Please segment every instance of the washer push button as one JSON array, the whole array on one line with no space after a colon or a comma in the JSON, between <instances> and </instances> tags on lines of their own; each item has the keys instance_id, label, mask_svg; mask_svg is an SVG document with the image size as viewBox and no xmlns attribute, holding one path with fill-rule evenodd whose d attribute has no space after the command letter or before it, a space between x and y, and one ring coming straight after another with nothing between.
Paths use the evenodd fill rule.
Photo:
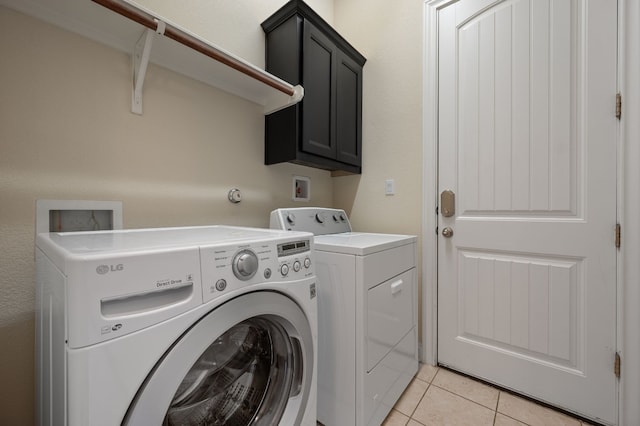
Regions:
<instances>
[{"instance_id":1,"label":"washer push button","mask_svg":"<svg viewBox=\"0 0 640 426\"><path fill-rule=\"evenodd\" d=\"M299 272L301 268L301 264L300 262L296 260L293 264L293 268L294 272Z\"/></svg>"},{"instance_id":2,"label":"washer push button","mask_svg":"<svg viewBox=\"0 0 640 426\"><path fill-rule=\"evenodd\" d=\"M289 270L289 266L286 264L282 264L280 270L281 274L284 276L288 275Z\"/></svg>"},{"instance_id":3,"label":"washer push button","mask_svg":"<svg viewBox=\"0 0 640 426\"><path fill-rule=\"evenodd\" d=\"M220 279L216 282L215 286L216 290L220 291L224 291L226 288L227 284L226 280L222 279Z\"/></svg>"}]
</instances>

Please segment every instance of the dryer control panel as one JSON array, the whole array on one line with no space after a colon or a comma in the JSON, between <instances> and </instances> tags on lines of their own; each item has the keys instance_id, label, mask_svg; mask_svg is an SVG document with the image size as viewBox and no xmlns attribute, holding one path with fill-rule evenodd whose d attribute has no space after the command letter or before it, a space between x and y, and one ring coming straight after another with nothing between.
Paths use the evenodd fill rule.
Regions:
<instances>
[{"instance_id":1,"label":"dryer control panel","mask_svg":"<svg viewBox=\"0 0 640 426\"><path fill-rule=\"evenodd\" d=\"M350 223L345 210L327 208L311 207L304 207L302 208L278 209L271 212L270 219L270 228L291 231L299 231L310 232L315 235L319 235L343 233L352 231Z\"/></svg>"}]
</instances>

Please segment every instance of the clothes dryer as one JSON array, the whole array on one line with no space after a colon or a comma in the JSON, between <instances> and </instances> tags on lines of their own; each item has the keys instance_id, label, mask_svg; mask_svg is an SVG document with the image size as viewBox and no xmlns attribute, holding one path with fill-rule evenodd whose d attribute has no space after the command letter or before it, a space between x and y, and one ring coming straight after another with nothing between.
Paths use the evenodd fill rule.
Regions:
<instances>
[{"instance_id":1,"label":"clothes dryer","mask_svg":"<svg viewBox=\"0 0 640 426\"><path fill-rule=\"evenodd\" d=\"M37 406L39 424L72 425L285 425L316 425L316 381L317 307L312 235L250 228L213 226L197 227L70 233L37 234Z\"/></svg>"},{"instance_id":2,"label":"clothes dryer","mask_svg":"<svg viewBox=\"0 0 640 426\"><path fill-rule=\"evenodd\" d=\"M320 208L291 208L272 211L270 219L270 228L314 233L316 272L318 279L318 421L327 426L358 425L380 425L393 407L418 370L416 240L416 236L352 232L347 215L343 210Z\"/></svg>"}]
</instances>

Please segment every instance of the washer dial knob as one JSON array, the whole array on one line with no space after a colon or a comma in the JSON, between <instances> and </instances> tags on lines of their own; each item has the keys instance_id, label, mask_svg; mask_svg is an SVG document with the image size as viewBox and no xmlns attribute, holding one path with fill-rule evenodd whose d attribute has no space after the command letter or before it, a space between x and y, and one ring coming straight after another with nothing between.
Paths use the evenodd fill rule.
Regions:
<instances>
[{"instance_id":1,"label":"washer dial knob","mask_svg":"<svg viewBox=\"0 0 640 426\"><path fill-rule=\"evenodd\" d=\"M319 213L318 212L315 216L316 221L319 223L324 223L325 219L323 215Z\"/></svg>"},{"instance_id":2,"label":"washer dial knob","mask_svg":"<svg viewBox=\"0 0 640 426\"><path fill-rule=\"evenodd\" d=\"M234 274L238 279L245 281L250 279L254 276L258 269L258 259L255 253L250 250L246 249L242 250L235 255L232 262L232 266Z\"/></svg>"},{"instance_id":3,"label":"washer dial knob","mask_svg":"<svg viewBox=\"0 0 640 426\"><path fill-rule=\"evenodd\" d=\"M295 223L295 215L292 213L288 213L286 216L286 218L287 222L291 225L294 225Z\"/></svg>"}]
</instances>

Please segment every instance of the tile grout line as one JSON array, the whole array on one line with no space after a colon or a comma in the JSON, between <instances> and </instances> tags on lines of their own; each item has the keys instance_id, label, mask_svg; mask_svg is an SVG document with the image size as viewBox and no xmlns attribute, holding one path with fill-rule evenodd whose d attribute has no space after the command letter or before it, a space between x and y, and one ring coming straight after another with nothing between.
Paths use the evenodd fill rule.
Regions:
<instances>
[{"instance_id":1,"label":"tile grout line","mask_svg":"<svg viewBox=\"0 0 640 426\"><path fill-rule=\"evenodd\" d=\"M437 385L433 384L433 386L437 387L439 389L461 398L467 401L474 403L474 404L484 408L491 411L498 411L495 409L493 409L482 404L472 400L462 395L456 393L452 391Z\"/></svg>"},{"instance_id":2,"label":"tile grout line","mask_svg":"<svg viewBox=\"0 0 640 426\"><path fill-rule=\"evenodd\" d=\"M495 419L497 415L497 410L493 410L486 406L478 403L463 396L432 383L435 378L435 374L433 378L420 400L416 406L413 410L409 420L413 420L421 425L425 425L423 423L413 418L413 416L418 407L426 395L427 391L433 386L443 391L472 403L478 406L494 412L494 420L493 424L495 424ZM497 402L495 407L497 408Z\"/></svg>"},{"instance_id":3,"label":"tile grout line","mask_svg":"<svg viewBox=\"0 0 640 426\"><path fill-rule=\"evenodd\" d=\"M426 383L427 383L427 387L424 392L420 399L416 405L413 409L410 416L409 417L409 421L413 420L414 421L422 425L425 425L417 420L416 421L413 417L418 407L426 395L428 390L433 384L433 382L440 371L440 368L438 368L433 376L430 381L427 382L417 377L416 378Z\"/></svg>"},{"instance_id":4,"label":"tile grout line","mask_svg":"<svg viewBox=\"0 0 640 426\"><path fill-rule=\"evenodd\" d=\"M424 398L426 396L427 392L432 385L433 384L429 382L428 385L420 399L411 412L411 415L409 416L410 420L414 420L413 417L418 407ZM421 422L418 423L422 424Z\"/></svg>"},{"instance_id":5,"label":"tile grout line","mask_svg":"<svg viewBox=\"0 0 640 426\"><path fill-rule=\"evenodd\" d=\"M510 415L503 413L498 410L500 399L503 393L508 393L499 389L498 401L496 405L496 417L497 419L497 414L501 414L501 416L503 416L522 424L527 426L531 426L530 424L525 422Z\"/></svg>"},{"instance_id":6,"label":"tile grout line","mask_svg":"<svg viewBox=\"0 0 640 426\"><path fill-rule=\"evenodd\" d=\"M502 392L498 391L498 397L496 401L496 405L494 415L494 420L493 424L494 426L496 425L498 410L498 408L500 400L501 393Z\"/></svg>"},{"instance_id":7,"label":"tile grout line","mask_svg":"<svg viewBox=\"0 0 640 426\"><path fill-rule=\"evenodd\" d=\"M497 421L497 415L499 414L503 417L507 418L526 426L531 426L530 424L512 416L501 412L499 408L503 395L501 394L512 394L498 387L495 387L488 383L483 383L486 385L498 391L498 397L496 401L494 409L468 398L453 391L449 390L434 383L435 380L443 369L439 367L437 367L436 371L430 381L427 381L415 375L414 378L427 385L426 389L411 412L409 416L393 408L393 410L408 418L405 426L412 421L420 425L425 426L424 424L413 417L415 414L419 405L423 402L426 395L432 386L434 386L438 389L460 398L481 407L494 411L493 421L492 425L495 426ZM553 409L552 407L545 407L552 411L567 415L567 416L577 420L580 422L580 426L585 426L586 424L581 420L561 411ZM461 375L455 371L451 371L455 374ZM450 371L445 368L444 370Z\"/></svg>"},{"instance_id":8,"label":"tile grout line","mask_svg":"<svg viewBox=\"0 0 640 426\"><path fill-rule=\"evenodd\" d=\"M424 424L413 418L413 416L418 407L426 395L429 389L433 386L450 394L456 396L472 403L486 409L494 411L494 419L493 423L495 424L495 420L497 416L497 411L498 401L496 403L496 407L494 410L484 405L463 396L442 387L434 384L436 378L442 369L438 368L436 372L429 382L426 382L416 376L415 378L424 382L428 384L428 385L424 393L416 405L409 417L410 422L412 420L422 425ZM495 389L498 390L498 400L501 392L499 389Z\"/></svg>"}]
</instances>

